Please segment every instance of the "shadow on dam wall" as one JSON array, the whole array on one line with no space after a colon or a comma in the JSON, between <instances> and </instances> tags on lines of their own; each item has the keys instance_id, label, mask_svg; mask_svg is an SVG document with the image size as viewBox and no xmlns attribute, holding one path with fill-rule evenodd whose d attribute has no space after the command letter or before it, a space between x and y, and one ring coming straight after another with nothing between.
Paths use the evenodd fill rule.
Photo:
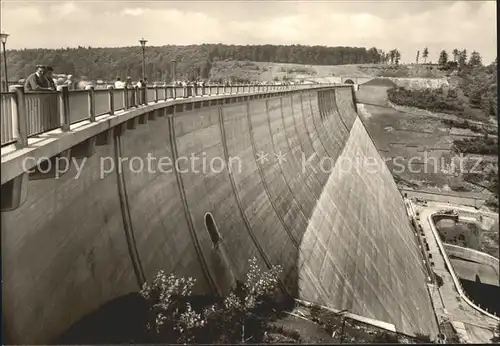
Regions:
<instances>
[{"instance_id":1,"label":"shadow on dam wall","mask_svg":"<svg viewBox=\"0 0 500 346\"><path fill-rule=\"evenodd\" d=\"M282 280L290 293L299 298L391 323L401 332L435 334L437 327L426 285L422 260L396 184L355 112L350 86L320 90L306 90L269 98L177 112L115 135L112 143L97 147L96 153L86 161L77 180L75 167L59 180L30 180L28 199L18 210L2 213L3 305L4 325L10 342L28 344L51 342L71 325L108 302L137 291L144 280L150 280L158 270L196 278L195 293L225 293L237 279L244 280L250 258L256 256L264 268L278 263L284 268ZM221 159L238 158L242 169L234 166L219 173L203 168L203 159L196 160L194 165L181 159L179 169L166 174L140 168L139 158L188 157L193 154L220 167ZM212 215L221 237L220 244L215 247L204 224L207 212ZM109 165L113 157L116 169L101 177L101 164ZM277 160L275 154L284 154L285 160ZM118 157L129 158L119 165ZM257 159L267 152L266 161Z\"/></svg>"}]
</instances>

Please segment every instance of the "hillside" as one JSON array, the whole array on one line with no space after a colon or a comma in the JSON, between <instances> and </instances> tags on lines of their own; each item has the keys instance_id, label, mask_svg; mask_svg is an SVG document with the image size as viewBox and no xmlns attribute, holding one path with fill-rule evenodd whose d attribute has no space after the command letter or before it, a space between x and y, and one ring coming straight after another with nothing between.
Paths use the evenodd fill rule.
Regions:
<instances>
[{"instance_id":1,"label":"hillside","mask_svg":"<svg viewBox=\"0 0 500 346\"><path fill-rule=\"evenodd\" d=\"M210 71L210 78L215 80L233 78L251 81L263 81L291 79L319 80L326 77L335 76L366 77L375 77L379 76L388 77L400 77L441 78L445 76L445 73L432 66L420 65L399 65L399 66L384 64L356 64L334 65L312 65L302 64L267 62L223 60L214 62Z\"/></svg>"},{"instance_id":2,"label":"hillside","mask_svg":"<svg viewBox=\"0 0 500 346\"><path fill-rule=\"evenodd\" d=\"M445 88L440 88L417 90L413 90L405 88L397 88L388 90L388 96L390 101L395 104L402 106L409 106L428 110L434 112L441 112L451 114L467 120L472 120L482 122L494 122L496 125L497 111L497 64L495 62L487 66L480 64L474 66L470 65L465 66L459 71L453 71L448 79L449 87ZM468 123L465 127L469 127Z\"/></svg>"},{"instance_id":3,"label":"hillside","mask_svg":"<svg viewBox=\"0 0 500 346\"><path fill-rule=\"evenodd\" d=\"M443 192L458 192L464 195L481 194L490 208L498 209L498 188L497 91L497 67L495 63L487 66L467 66L447 79L449 86L445 87L416 89L387 84L379 85L383 80L375 79L361 86L357 94L360 113L381 154L387 159L387 163L400 187L423 188L434 188ZM400 169L399 163L403 162L404 169ZM416 157L417 161L409 162ZM387 103L391 100L392 106Z\"/></svg>"},{"instance_id":4,"label":"hillside","mask_svg":"<svg viewBox=\"0 0 500 346\"><path fill-rule=\"evenodd\" d=\"M171 71L171 60L176 59L177 77L182 78L208 78L213 64L219 61L247 61L325 65L380 63L386 55L376 48L305 46L295 45L289 46L267 45L243 46L215 44L203 44L201 45L146 47L145 53L146 67L146 75L151 80L169 80ZM134 79L138 79L141 75L142 53L141 47L101 48L84 47L57 49L35 49L13 50L7 52L7 61L11 80L17 80L25 77L32 72L36 64L52 65L57 73L73 74L78 77L86 77L92 80L99 79L110 80L119 76L123 77L130 76Z\"/></svg>"}]
</instances>

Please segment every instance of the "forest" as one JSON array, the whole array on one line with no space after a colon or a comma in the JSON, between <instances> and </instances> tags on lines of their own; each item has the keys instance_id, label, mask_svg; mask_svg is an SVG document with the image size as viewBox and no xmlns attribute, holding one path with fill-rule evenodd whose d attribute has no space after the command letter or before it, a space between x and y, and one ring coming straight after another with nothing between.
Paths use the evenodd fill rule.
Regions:
<instances>
[{"instance_id":1,"label":"forest","mask_svg":"<svg viewBox=\"0 0 500 346\"><path fill-rule=\"evenodd\" d=\"M361 47L335 47L292 45L288 46L280 45L244 45L203 44L201 45L145 47L146 76L151 80L163 81L171 79L171 72L172 60L176 60L176 75L177 79L209 78L212 63L223 60L229 60L288 63L316 65L332 65L377 63L386 62L389 58L389 54L375 47L368 49ZM53 49L32 49L10 50L7 57L9 76L9 80L14 81L24 78L33 72L36 64L52 65L56 73L71 74L79 78L86 78L92 80L112 80L129 76L136 80L142 76L142 50L140 46L135 47L101 48L86 47Z\"/></svg>"}]
</instances>

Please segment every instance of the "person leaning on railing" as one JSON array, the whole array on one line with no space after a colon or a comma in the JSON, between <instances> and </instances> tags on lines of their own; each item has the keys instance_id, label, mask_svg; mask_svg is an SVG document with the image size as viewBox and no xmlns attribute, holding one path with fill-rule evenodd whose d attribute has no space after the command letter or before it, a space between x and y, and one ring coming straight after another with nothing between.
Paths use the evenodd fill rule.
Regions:
<instances>
[{"instance_id":1,"label":"person leaning on railing","mask_svg":"<svg viewBox=\"0 0 500 346\"><path fill-rule=\"evenodd\" d=\"M44 75L48 81L49 87L51 90L56 91L57 89L56 83L55 82L53 78L53 67L51 66L46 66L45 73Z\"/></svg>"},{"instance_id":2,"label":"person leaning on railing","mask_svg":"<svg viewBox=\"0 0 500 346\"><path fill-rule=\"evenodd\" d=\"M32 91L53 91L50 86L48 80L45 76L45 71L46 67L43 65L36 65L36 71L28 76L25 82L24 87L25 91L29 92Z\"/></svg>"}]
</instances>

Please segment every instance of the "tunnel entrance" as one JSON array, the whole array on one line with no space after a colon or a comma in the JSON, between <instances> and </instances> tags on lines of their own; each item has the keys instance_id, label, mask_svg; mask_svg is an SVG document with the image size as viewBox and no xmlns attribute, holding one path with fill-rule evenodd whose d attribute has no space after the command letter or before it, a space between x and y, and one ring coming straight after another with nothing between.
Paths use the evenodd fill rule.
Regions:
<instances>
[{"instance_id":1,"label":"tunnel entrance","mask_svg":"<svg viewBox=\"0 0 500 346\"><path fill-rule=\"evenodd\" d=\"M216 224L213 217L211 213L207 212L205 215L205 226L209 234L213 244L215 250L216 249L217 249L219 244L221 240L221 237Z\"/></svg>"}]
</instances>

